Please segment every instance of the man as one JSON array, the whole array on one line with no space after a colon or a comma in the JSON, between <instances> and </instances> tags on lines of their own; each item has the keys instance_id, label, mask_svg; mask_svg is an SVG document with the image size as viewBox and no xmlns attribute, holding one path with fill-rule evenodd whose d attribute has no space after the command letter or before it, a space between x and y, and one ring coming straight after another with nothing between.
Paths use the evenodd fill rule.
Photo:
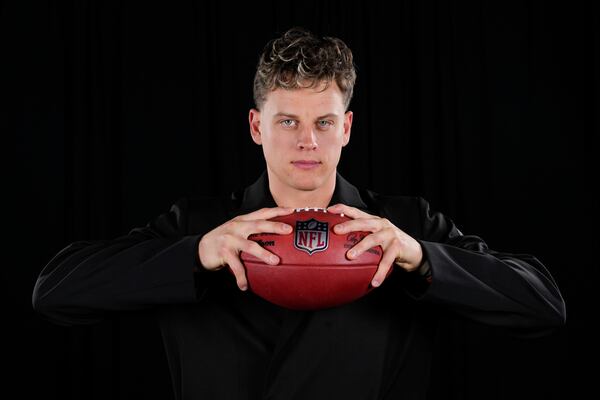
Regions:
<instances>
[{"instance_id":1,"label":"man","mask_svg":"<svg viewBox=\"0 0 600 400\"><path fill-rule=\"evenodd\" d=\"M293 29L266 45L257 69L254 85L256 108L248 113L252 140L263 148L267 171L252 185L229 198L195 197L181 199L164 215L123 237L107 241L73 243L56 255L42 271L33 293L33 306L49 319L66 325L100 321L107 312L154 308L162 330L177 399L346 399L425 398L432 356L432 344L438 318L443 312L454 312L472 320L525 334L545 332L565 322L565 305L553 278L536 258L526 255L513 255L490 250L479 237L463 235L448 217L430 210L426 200L411 197L387 196L354 187L336 172L342 149L349 142L353 115L348 109L355 79L351 50L337 38L318 38L301 29ZM297 207L326 207L329 212L348 214L352 220L334 227L336 234L359 230L372 232L347 253L351 258L378 244L385 252L371 284L376 288L364 298L343 306L315 311L295 311L277 307L251 293L239 255L244 250L275 266L277 257L247 237L258 232L290 233L291 227L268 219L290 213Z\"/></svg>"}]
</instances>

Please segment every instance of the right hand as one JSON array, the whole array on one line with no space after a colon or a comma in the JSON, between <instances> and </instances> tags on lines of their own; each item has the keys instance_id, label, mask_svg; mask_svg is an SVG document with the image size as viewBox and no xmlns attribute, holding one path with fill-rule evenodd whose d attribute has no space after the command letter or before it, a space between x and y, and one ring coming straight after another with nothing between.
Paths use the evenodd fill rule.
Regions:
<instances>
[{"instance_id":1,"label":"right hand","mask_svg":"<svg viewBox=\"0 0 600 400\"><path fill-rule=\"evenodd\" d=\"M292 232L292 227L287 224L267 220L277 216L287 215L293 212L295 208L287 207L276 207L274 208L264 208L251 213L238 216L217 227L203 236L199 243L198 249L200 261L204 268L211 271L216 271L228 265L235 276L238 287L242 290L246 290L248 285L245 270L239 257L239 253L243 251L253 255L268 264L275 265L280 261L278 257L265 249L254 241L246 239L253 233L269 233L288 234Z\"/></svg>"}]
</instances>

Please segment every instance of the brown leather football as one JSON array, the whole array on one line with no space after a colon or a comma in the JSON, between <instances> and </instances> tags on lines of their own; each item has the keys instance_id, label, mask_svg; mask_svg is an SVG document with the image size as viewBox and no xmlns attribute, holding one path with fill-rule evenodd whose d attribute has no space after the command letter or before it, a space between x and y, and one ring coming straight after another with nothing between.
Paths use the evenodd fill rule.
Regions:
<instances>
[{"instance_id":1,"label":"brown leather football","mask_svg":"<svg viewBox=\"0 0 600 400\"><path fill-rule=\"evenodd\" d=\"M353 301L369 293L373 288L370 283L376 272L383 253L382 248L378 246L365 251L357 258L351 260L346 257L347 251L366 236L370 232L352 232L340 235L334 233L333 228L336 224L350 220L347 216L328 212L321 208L297 209L291 214L270 219L289 224L293 229L292 233L285 235L270 233L253 234L249 237L280 258L279 265L269 265L251 254L242 252L241 258L246 270L250 290L267 301L286 308L298 310L312 310L339 306Z\"/></svg>"}]
</instances>

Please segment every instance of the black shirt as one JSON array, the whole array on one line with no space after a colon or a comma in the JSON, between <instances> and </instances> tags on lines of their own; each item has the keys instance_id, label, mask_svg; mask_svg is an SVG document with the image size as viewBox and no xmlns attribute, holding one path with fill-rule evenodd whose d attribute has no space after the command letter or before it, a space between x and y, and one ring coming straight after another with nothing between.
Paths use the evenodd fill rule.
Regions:
<instances>
[{"instance_id":1,"label":"black shirt","mask_svg":"<svg viewBox=\"0 0 600 400\"><path fill-rule=\"evenodd\" d=\"M236 216L276 205L269 191L267 174L263 174L254 184L228 198L194 197L180 199L170 210L143 227L134 229L127 235L113 240L75 242L59 252L40 273L33 295L34 307L47 318L57 323L69 325L98 322L109 312L153 308L160 323L177 399L392 399L421 399L426 395L432 356L432 343L440 315L450 312L478 322L511 330L518 334L542 333L565 322L564 302L551 275L534 256L493 252L479 237L462 234L450 219L430 209L426 201L419 197L387 196L354 187L338 174L331 204L342 203L385 218L420 242L432 273L432 282L427 284L418 274L408 273L396 267L382 285L355 302L335 308L313 311L293 311L276 306L247 291L240 291L232 274L226 268L211 273L200 266L197 244L204 234Z\"/></svg>"}]
</instances>

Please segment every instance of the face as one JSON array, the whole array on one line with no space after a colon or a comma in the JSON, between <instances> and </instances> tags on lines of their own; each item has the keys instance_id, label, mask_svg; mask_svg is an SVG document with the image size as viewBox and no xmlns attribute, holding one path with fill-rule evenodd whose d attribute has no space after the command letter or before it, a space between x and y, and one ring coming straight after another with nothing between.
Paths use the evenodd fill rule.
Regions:
<instances>
[{"instance_id":1,"label":"face","mask_svg":"<svg viewBox=\"0 0 600 400\"><path fill-rule=\"evenodd\" d=\"M342 93L335 82L322 92L323 87L288 90L279 88L269 93L261 111L251 109L249 119L253 141L262 146L270 181L276 180L278 185L286 188L307 191L317 190L335 178L336 168L340 158L342 148L349 142L352 119L352 112L345 112Z\"/></svg>"}]
</instances>

